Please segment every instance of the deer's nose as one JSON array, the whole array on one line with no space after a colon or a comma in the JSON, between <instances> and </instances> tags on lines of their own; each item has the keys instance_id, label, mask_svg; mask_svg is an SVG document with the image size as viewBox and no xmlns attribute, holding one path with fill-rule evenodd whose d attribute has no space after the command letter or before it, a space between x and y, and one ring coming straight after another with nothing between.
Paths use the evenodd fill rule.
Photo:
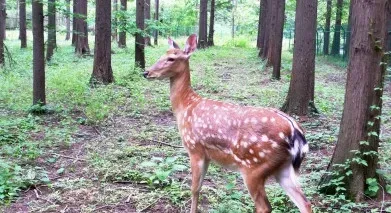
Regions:
<instances>
[{"instance_id":1,"label":"deer's nose","mask_svg":"<svg viewBox=\"0 0 391 213\"><path fill-rule=\"evenodd\" d=\"M146 71L143 73L144 78L147 78L149 73L150 72Z\"/></svg>"}]
</instances>

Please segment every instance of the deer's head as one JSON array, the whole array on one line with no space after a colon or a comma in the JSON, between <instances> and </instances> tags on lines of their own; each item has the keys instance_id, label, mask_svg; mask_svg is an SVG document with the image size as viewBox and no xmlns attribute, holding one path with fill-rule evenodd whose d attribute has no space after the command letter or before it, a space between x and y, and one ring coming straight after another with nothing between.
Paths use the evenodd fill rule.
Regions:
<instances>
[{"instance_id":1,"label":"deer's head","mask_svg":"<svg viewBox=\"0 0 391 213\"><path fill-rule=\"evenodd\" d=\"M170 47L166 54L161 57L158 61L144 72L144 77L148 79L161 79L175 77L183 72L188 71L188 61L191 55L195 50L197 46L197 37L194 33L188 37L185 47L182 51L177 43L170 38L168 38L168 43Z\"/></svg>"}]
</instances>

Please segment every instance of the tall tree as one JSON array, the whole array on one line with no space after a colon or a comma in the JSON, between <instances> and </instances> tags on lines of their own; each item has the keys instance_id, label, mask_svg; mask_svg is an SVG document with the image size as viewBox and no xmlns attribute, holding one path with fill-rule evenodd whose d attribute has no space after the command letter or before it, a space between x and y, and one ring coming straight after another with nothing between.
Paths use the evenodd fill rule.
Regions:
<instances>
[{"instance_id":1,"label":"tall tree","mask_svg":"<svg viewBox=\"0 0 391 213\"><path fill-rule=\"evenodd\" d=\"M2 18L4 19L4 25L2 25L0 26L0 30L1 30L3 34L3 38L5 41L6 37L6 15L7 17L6 9L6 0L3 0L2 4L3 6L2 10L3 14Z\"/></svg>"},{"instance_id":2,"label":"tall tree","mask_svg":"<svg viewBox=\"0 0 391 213\"><path fill-rule=\"evenodd\" d=\"M210 22L209 26L208 41L208 46L214 46L214 27L215 11L215 0L211 0L210 7Z\"/></svg>"},{"instance_id":3,"label":"tall tree","mask_svg":"<svg viewBox=\"0 0 391 213\"><path fill-rule=\"evenodd\" d=\"M70 0L66 0L66 16L65 14L66 20L66 36L65 40L70 40L71 27L70 24L70 13L71 15L70 6Z\"/></svg>"},{"instance_id":4,"label":"tall tree","mask_svg":"<svg viewBox=\"0 0 391 213\"><path fill-rule=\"evenodd\" d=\"M333 42L332 44L331 55L339 55L340 51L340 45L341 35L342 25L341 27L343 8L343 0L337 0L336 15L335 26L334 31L335 29Z\"/></svg>"},{"instance_id":5,"label":"tall tree","mask_svg":"<svg viewBox=\"0 0 391 213\"><path fill-rule=\"evenodd\" d=\"M350 57L347 74L346 92L343 113L336 147L330 163L328 167L328 171L338 171L345 175L348 171L343 171L336 164L343 164L348 165L351 174L343 180L346 184L346 188L348 197L358 202L362 201L365 197L364 191L370 186L366 182L368 178L372 178L378 181L378 175L376 171L378 167L378 154L364 154L367 153L378 153L382 105L382 99L384 79L386 67L385 60L386 34L387 18L390 14L389 7L391 1L368 0L364 1L360 0L352 0L352 17L351 24L352 32L351 36ZM354 157L364 160L365 163L352 160ZM330 180L327 178L323 178L323 182Z\"/></svg>"},{"instance_id":6,"label":"tall tree","mask_svg":"<svg viewBox=\"0 0 391 213\"><path fill-rule=\"evenodd\" d=\"M264 31L265 25L265 6L266 0L260 0L259 18L258 21L258 29L257 44L257 48L260 49L261 49L262 45L262 41L263 41L265 34L264 36L265 29Z\"/></svg>"},{"instance_id":7,"label":"tall tree","mask_svg":"<svg viewBox=\"0 0 391 213\"><path fill-rule=\"evenodd\" d=\"M270 1L272 0L263 0L263 8L262 10L264 14L262 16L265 22L261 23L261 30L263 30L263 33L262 33L260 38L261 46L260 50L259 55L262 59L266 59L268 55L269 49L269 44L270 40L269 40L271 28L272 14L272 10L273 2Z\"/></svg>"},{"instance_id":8,"label":"tall tree","mask_svg":"<svg viewBox=\"0 0 391 213\"><path fill-rule=\"evenodd\" d=\"M272 33L270 37L274 39L271 39L270 57L268 58L273 66L273 71L272 78L275 79L279 80L280 78L281 60L282 46L283 36L283 31L285 19L285 0L276 0L273 7L273 13L276 14L275 24L272 26L271 33Z\"/></svg>"},{"instance_id":9,"label":"tall tree","mask_svg":"<svg viewBox=\"0 0 391 213\"><path fill-rule=\"evenodd\" d=\"M21 41L21 48L26 48L27 46L27 41L26 24L26 0L20 0L19 7L19 38Z\"/></svg>"},{"instance_id":10,"label":"tall tree","mask_svg":"<svg viewBox=\"0 0 391 213\"><path fill-rule=\"evenodd\" d=\"M118 20L116 16L116 15L118 11L118 0L113 0L113 15L114 13L113 23L115 27L114 27L112 36L112 40L117 42L118 36L118 28L117 30L118 24Z\"/></svg>"},{"instance_id":11,"label":"tall tree","mask_svg":"<svg viewBox=\"0 0 391 213\"><path fill-rule=\"evenodd\" d=\"M346 43L344 49L346 50L344 51L345 57L349 57L349 53L351 37L351 29L352 13L352 4L350 4L349 10L348 23L346 31Z\"/></svg>"},{"instance_id":12,"label":"tall tree","mask_svg":"<svg viewBox=\"0 0 391 213\"><path fill-rule=\"evenodd\" d=\"M45 68L44 45L44 23L43 4L41 0L32 0L32 10L33 32L33 105L46 105L45 84Z\"/></svg>"},{"instance_id":13,"label":"tall tree","mask_svg":"<svg viewBox=\"0 0 391 213\"><path fill-rule=\"evenodd\" d=\"M145 28L148 29L148 25L147 24L148 22L151 18L150 0L145 0L145 9L144 13L146 22L145 24ZM145 38L145 44L149 46L151 46L151 40L149 35L147 35ZM149 34L149 32L147 33Z\"/></svg>"},{"instance_id":14,"label":"tall tree","mask_svg":"<svg viewBox=\"0 0 391 213\"><path fill-rule=\"evenodd\" d=\"M0 30L0 67L2 64L3 66L5 62L4 59L4 39L5 35L3 34L6 33L2 30ZM0 24L1 26L5 25L5 12L5 0L0 0Z\"/></svg>"},{"instance_id":15,"label":"tall tree","mask_svg":"<svg viewBox=\"0 0 391 213\"><path fill-rule=\"evenodd\" d=\"M53 55L54 51L54 50L56 47L56 0L48 0L48 19L47 30L48 28L47 35L48 33L47 42L47 49L46 60L49 61L50 61Z\"/></svg>"},{"instance_id":16,"label":"tall tree","mask_svg":"<svg viewBox=\"0 0 391 213\"><path fill-rule=\"evenodd\" d=\"M325 16L326 20L324 30L325 30L324 35L324 42L323 51L324 55L328 55L329 54L330 38L330 26L331 22L332 4L332 0L327 0L327 5L326 18Z\"/></svg>"},{"instance_id":17,"label":"tall tree","mask_svg":"<svg viewBox=\"0 0 391 213\"><path fill-rule=\"evenodd\" d=\"M203 48L207 48L207 14L208 0L200 0L200 6L199 21L199 25L198 48L202 49Z\"/></svg>"},{"instance_id":18,"label":"tall tree","mask_svg":"<svg viewBox=\"0 0 391 213\"><path fill-rule=\"evenodd\" d=\"M92 75L90 80L91 84L101 83L105 84L112 83L114 79L113 74L111 63L111 1L103 0L96 0L96 34L95 38L94 59L94 63Z\"/></svg>"},{"instance_id":19,"label":"tall tree","mask_svg":"<svg viewBox=\"0 0 391 213\"><path fill-rule=\"evenodd\" d=\"M75 29L76 27L76 31L75 33L77 34L75 42L75 53L79 55L89 54L90 52L88 41L88 33L87 20L86 22L87 16L87 0L77 0L76 10L77 12L78 13L74 14L76 17L76 24Z\"/></svg>"},{"instance_id":20,"label":"tall tree","mask_svg":"<svg viewBox=\"0 0 391 213\"><path fill-rule=\"evenodd\" d=\"M156 22L159 20L159 0L155 0L155 11L154 18ZM159 33L157 29L155 29L154 32L154 45L158 45L158 35Z\"/></svg>"},{"instance_id":21,"label":"tall tree","mask_svg":"<svg viewBox=\"0 0 391 213\"><path fill-rule=\"evenodd\" d=\"M72 21L72 45L75 45L76 43L77 37L78 35L76 31L77 17L77 15L78 11L77 13L78 6L77 8L78 0L73 0Z\"/></svg>"},{"instance_id":22,"label":"tall tree","mask_svg":"<svg viewBox=\"0 0 391 213\"><path fill-rule=\"evenodd\" d=\"M142 34L140 33L136 33L135 40L135 62L136 66L141 68L144 69L145 67L145 54L144 50L145 46L145 40ZM141 31L145 30L144 29L144 4L145 6L144 0L136 0L136 22L137 28Z\"/></svg>"},{"instance_id":23,"label":"tall tree","mask_svg":"<svg viewBox=\"0 0 391 213\"><path fill-rule=\"evenodd\" d=\"M119 37L118 46L121 48L125 48L126 46L126 32L124 28L122 27L119 31ZM120 8L122 12L126 12L127 8L127 0L120 0L121 4L121 8ZM121 25L125 25L127 23L123 23L127 20L123 17L121 21Z\"/></svg>"},{"instance_id":24,"label":"tall tree","mask_svg":"<svg viewBox=\"0 0 391 213\"><path fill-rule=\"evenodd\" d=\"M317 0L297 0L296 5L295 28L295 33L293 58L292 73L288 95L282 109L283 111L299 115L308 115L308 109L310 105L314 107L313 99L314 93L315 71L315 43L316 31L317 9Z\"/></svg>"}]
</instances>

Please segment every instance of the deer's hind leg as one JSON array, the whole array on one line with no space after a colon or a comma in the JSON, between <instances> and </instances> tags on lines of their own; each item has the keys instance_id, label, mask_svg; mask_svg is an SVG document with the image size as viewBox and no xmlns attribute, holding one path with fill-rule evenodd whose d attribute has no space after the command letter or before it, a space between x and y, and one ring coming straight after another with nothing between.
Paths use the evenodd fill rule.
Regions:
<instances>
[{"instance_id":1,"label":"deer's hind leg","mask_svg":"<svg viewBox=\"0 0 391 213\"><path fill-rule=\"evenodd\" d=\"M266 194L265 189L265 184L267 177L261 169L254 170L246 169L242 169L241 172L242 177L249 192L253 201L254 201L256 209L256 213L270 213L272 210L271 206Z\"/></svg>"}]
</instances>

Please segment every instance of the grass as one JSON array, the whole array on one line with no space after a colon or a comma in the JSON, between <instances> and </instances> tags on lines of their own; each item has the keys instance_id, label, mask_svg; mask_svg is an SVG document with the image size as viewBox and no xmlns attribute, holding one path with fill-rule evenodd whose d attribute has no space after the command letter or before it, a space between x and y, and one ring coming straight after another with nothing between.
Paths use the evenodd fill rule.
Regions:
<instances>
[{"instance_id":1,"label":"grass","mask_svg":"<svg viewBox=\"0 0 391 213\"><path fill-rule=\"evenodd\" d=\"M91 89L88 84L93 62L93 57L77 58L69 42L60 41L52 62L46 66L47 102L54 112L48 115L34 116L28 113L32 100L32 68L31 41L27 50L20 50L16 33L11 33L6 43L17 63L0 71L0 82L0 191L1 211L13 212L19 209L34 212L72 211L81 212L134 212L138 211L157 212L188 212L190 205L190 175L187 155L184 149L166 145L181 146L168 96L169 81L147 81L141 77L141 70L134 68L133 38L128 43L129 48L119 49L113 44L112 64L115 80L114 84ZM282 81L271 80L271 73L257 57L257 50L250 47L254 44L240 37L234 41L227 39L217 39L219 46L195 52L191 60L193 89L205 97L247 105L263 106L280 108L288 91L292 58L291 52L284 51L282 57ZM335 144L342 112L346 76L345 65L330 58L318 57L316 63L316 91L315 103L322 115L312 118L303 124L307 131L306 135L310 143L311 150L302 168L301 181L306 194L313 204L315 212L360 212L379 211L381 204L381 199L358 204L352 203L342 197L321 195L318 191L317 184L329 161ZM238 173L211 165L202 189L200 205L202 212L253 212L253 204ZM390 116L391 109L390 89L387 89L384 98L382 142L379 156L381 170L385 175L387 183L391 183L390 171L391 159L388 154L391 149ZM278 185L271 180L267 187L268 196L275 212L298 212ZM147 67L152 64L167 50L165 45L146 48ZM385 209L390 210L390 201L386 198ZM178 38L179 44L183 46L184 38Z\"/></svg>"}]
</instances>

